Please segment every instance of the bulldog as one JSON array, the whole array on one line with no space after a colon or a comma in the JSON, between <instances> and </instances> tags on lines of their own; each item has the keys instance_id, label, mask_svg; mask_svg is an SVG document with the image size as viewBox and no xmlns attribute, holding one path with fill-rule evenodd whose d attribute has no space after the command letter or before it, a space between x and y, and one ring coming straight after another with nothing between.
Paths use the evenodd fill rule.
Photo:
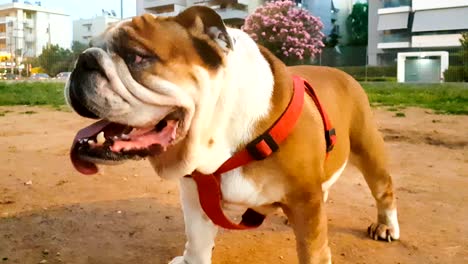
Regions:
<instances>
[{"instance_id":1,"label":"bulldog","mask_svg":"<svg viewBox=\"0 0 468 264\"><path fill-rule=\"evenodd\" d=\"M179 179L187 242L182 256L176 257L169 263L211 264L212 251L218 227L205 213L199 199L199 191L193 178L184 176L196 173L207 175L216 172L222 164L277 122L292 99L294 78L300 77L313 87L321 107L309 96L303 94L303 104L297 120L288 135L268 157L222 173L219 183L223 205L250 208L263 215L279 208L284 211L295 234L299 263L331 263L331 254L328 243L326 215L324 205L329 189L338 178L348 163L354 164L363 174L377 205L377 220L367 229L371 238L391 241L400 238L397 211L391 176L388 172L383 140L374 123L367 96L359 84L350 76L334 68L311 66L287 67L266 49L258 45L243 31L226 27L218 14L208 7L195 6L173 17L160 17L144 14L111 26L101 35L91 40L89 48L80 55L65 89L67 102L81 116L101 120L79 132L72 148L71 157L76 169L85 174L97 172L96 164L113 164L133 159L148 158L158 176L167 179ZM327 142L322 111L326 113L335 130L336 140L333 151L327 153Z\"/></svg>"}]
</instances>

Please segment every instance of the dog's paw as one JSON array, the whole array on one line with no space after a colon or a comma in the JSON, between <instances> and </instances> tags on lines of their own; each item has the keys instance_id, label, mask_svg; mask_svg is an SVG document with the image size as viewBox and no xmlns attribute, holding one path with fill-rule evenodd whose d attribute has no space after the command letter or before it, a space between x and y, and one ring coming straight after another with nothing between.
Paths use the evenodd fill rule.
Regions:
<instances>
[{"instance_id":1,"label":"dog's paw","mask_svg":"<svg viewBox=\"0 0 468 264\"><path fill-rule=\"evenodd\" d=\"M169 262L169 264L189 264L184 258L183 256L179 256L177 257L176 257Z\"/></svg>"},{"instance_id":2,"label":"dog's paw","mask_svg":"<svg viewBox=\"0 0 468 264\"><path fill-rule=\"evenodd\" d=\"M393 228L381 223L374 223L369 226L367 231L369 236L373 239L376 240L382 240L390 242L393 240L398 240L399 238L399 234L397 234Z\"/></svg>"}]
</instances>

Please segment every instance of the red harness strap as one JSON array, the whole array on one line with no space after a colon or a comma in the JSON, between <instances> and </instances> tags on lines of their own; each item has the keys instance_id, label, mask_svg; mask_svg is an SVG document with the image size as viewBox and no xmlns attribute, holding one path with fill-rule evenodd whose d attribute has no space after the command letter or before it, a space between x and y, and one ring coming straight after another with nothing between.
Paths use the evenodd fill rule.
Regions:
<instances>
[{"instance_id":1,"label":"red harness strap","mask_svg":"<svg viewBox=\"0 0 468 264\"><path fill-rule=\"evenodd\" d=\"M327 156L332 149L336 141L336 137L335 132L328 117L324 111L311 85L299 76L293 76L293 95L286 109L277 121L264 133L252 141L243 149L230 158L215 172L209 175L205 175L195 171L191 176L195 181L197 185L200 203L204 211L214 224L227 229L248 229L260 226L264 220L265 216L249 208L243 215L241 223L236 224L227 218L222 209L221 203L222 199L221 186L221 174L247 164L252 161L264 159L279 149L279 144L284 141L294 128L302 111L304 99L304 92L307 92L313 99L321 115L324 124L327 147Z\"/></svg>"}]
</instances>

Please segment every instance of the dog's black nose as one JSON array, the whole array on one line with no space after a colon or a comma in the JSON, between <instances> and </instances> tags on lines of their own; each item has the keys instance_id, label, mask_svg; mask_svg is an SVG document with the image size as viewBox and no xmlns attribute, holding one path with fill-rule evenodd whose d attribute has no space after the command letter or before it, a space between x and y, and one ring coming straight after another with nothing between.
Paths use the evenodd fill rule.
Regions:
<instances>
[{"instance_id":1,"label":"dog's black nose","mask_svg":"<svg viewBox=\"0 0 468 264\"><path fill-rule=\"evenodd\" d=\"M80 55L78 59L77 66L81 67L85 70L94 71L100 71L101 69L100 65L97 58L98 54L95 53L97 52L91 51L86 51L81 54Z\"/></svg>"},{"instance_id":2,"label":"dog's black nose","mask_svg":"<svg viewBox=\"0 0 468 264\"><path fill-rule=\"evenodd\" d=\"M83 89L77 88L76 86L76 82L71 82L70 85L69 91L69 95L70 103L73 109L80 115L84 117L96 119L98 118L98 116L92 112L84 105L85 99L85 95ZM70 77L73 77L73 73L72 76Z\"/></svg>"}]
</instances>

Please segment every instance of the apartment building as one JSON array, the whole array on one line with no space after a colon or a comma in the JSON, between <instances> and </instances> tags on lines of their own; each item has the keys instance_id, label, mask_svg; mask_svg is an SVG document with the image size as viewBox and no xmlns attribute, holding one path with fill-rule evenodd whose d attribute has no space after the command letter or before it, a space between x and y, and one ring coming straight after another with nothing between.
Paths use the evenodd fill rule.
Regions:
<instances>
[{"instance_id":1,"label":"apartment building","mask_svg":"<svg viewBox=\"0 0 468 264\"><path fill-rule=\"evenodd\" d=\"M443 80L443 72L448 68L450 55L459 50L460 44L461 32L468 31L468 0L370 0L369 5L369 38L368 55L369 65L381 65L398 64L398 81L414 81L435 82Z\"/></svg>"},{"instance_id":2,"label":"apartment building","mask_svg":"<svg viewBox=\"0 0 468 264\"><path fill-rule=\"evenodd\" d=\"M364 2L366 1L354 0L332 0L328 1L320 0L294 0L298 5L308 10L312 15L320 18L324 26L322 31L327 37L331 32L338 34L340 37L340 42L346 44L348 40L348 33L346 29L346 21L348 17L352 10L353 5L358 2Z\"/></svg>"},{"instance_id":3,"label":"apartment building","mask_svg":"<svg viewBox=\"0 0 468 264\"><path fill-rule=\"evenodd\" d=\"M77 41L84 44L88 44L92 37L96 36L105 31L106 28L113 23L120 21L120 18L116 17L115 13L111 15L107 14L103 10L103 15L88 19L81 19L73 21L73 41Z\"/></svg>"},{"instance_id":4,"label":"apartment building","mask_svg":"<svg viewBox=\"0 0 468 264\"><path fill-rule=\"evenodd\" d=\"M21 63L24 57L35 57L41 54L42 48L49 44L57 44L64 48L70 48L72 40L71 27L71 20L70 16L62 12L42 7L39 2L32 4L26 1L25 3L18 3L18 0L11 3L0 5L0 55L4 58L13 60L17 63Z\"/></svg>"},{"instance_id":5,"label":"apartment building","mask_svg":"<svg viewBox=\"0 0 468 264\"><path fill-rule=\"evenodd\" d=\"M163 16L173 16L178 14L188 7L195 5L201 5L208 6L216 10L218 13L227 24L240 27L243 23L248 14L248 11L253 9L260 1L238 0L240 1L232 0L136 0L137 16L146 13L151 13Z\"/></svg>"}]
</instances>

